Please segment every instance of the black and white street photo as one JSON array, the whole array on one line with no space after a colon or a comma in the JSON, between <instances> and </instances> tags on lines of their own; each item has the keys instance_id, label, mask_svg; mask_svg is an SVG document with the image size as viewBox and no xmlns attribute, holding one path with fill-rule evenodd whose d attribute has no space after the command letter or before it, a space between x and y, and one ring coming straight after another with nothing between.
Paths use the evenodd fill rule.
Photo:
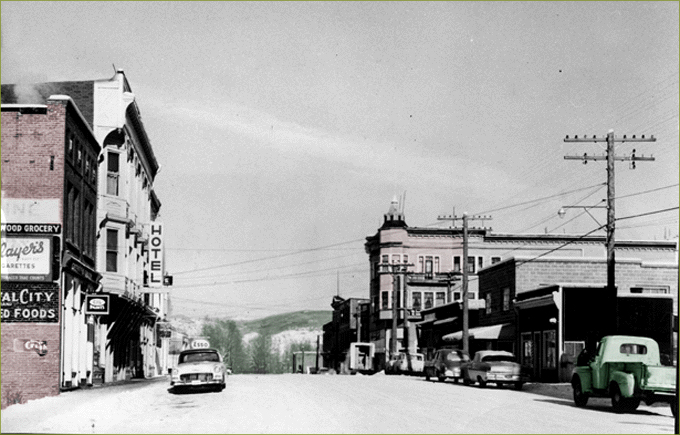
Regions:
<instances>
[{"instance_id":1,"label":"black and white street photo","mask_svg":"<svg viewBox=\"0 0 680 435\"><path fill-rule=\"evenodd\" d=\"M678 433L678 271L680 172L680 11L676 1L353 1L3 1L0 22L1 325L0 426L3 433L60 434L235 434Z\"/></svg>"}]
</instances>

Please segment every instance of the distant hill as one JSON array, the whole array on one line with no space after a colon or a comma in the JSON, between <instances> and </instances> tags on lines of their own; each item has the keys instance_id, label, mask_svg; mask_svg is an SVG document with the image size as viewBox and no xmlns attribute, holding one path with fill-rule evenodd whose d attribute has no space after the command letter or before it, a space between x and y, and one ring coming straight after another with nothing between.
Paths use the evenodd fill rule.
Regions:
<instances>
[{"instance_id":1,"label":"distant hill","mask_svg":"<svg viewBox=\"0 0 680 435\"><path fill-rule=\"evenodd\" d=\"M246 343L262 332L271 335L275 346L282 352L292 343L306 342L315 345L317 336L323 336L323 325L332 320L332 311L312 311L307 310L280 314L252 320L239 320L235 321L241 332ZM207 318L194 319L184 315L171 315L169 319L173 327L191 337L196 337L200 336L204 322L211 320Z\"/></svg>"},{"instance_id":2,"label":"distant hill","mask_svg":"<svg viewBox=\"0 0 680 435\"><path fill-rule=\"evenodd\" d=\"M323 331L323 325L332 320L332 311L310 311L306 310L302 311L274 315L259 319L244 321L236 321L237 324L244 335L255 332L262 332L273 336L286 331L293 330L308 330Z\"/></svg>"}]
</instances>

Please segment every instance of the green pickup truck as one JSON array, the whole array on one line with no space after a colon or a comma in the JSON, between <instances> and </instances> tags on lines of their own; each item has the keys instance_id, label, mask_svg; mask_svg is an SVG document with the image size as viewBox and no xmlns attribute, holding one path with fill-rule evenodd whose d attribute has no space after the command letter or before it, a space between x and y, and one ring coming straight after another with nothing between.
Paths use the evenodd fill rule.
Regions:
<instances>
[{"instance_id":1,"label":"green pickup truck","mask_svg":"<svg viewBox=\"0 0 680 435\"><path fill-rule=\"evenodd\" d=\"M678 399L676 392L676 367L661 366L658 343L652 338L616 335L601 338L594 356L580 354L572 378L573 396L576 406L585 407L590 397L611 397L612 405L616 412L633 412L643 400L648 405L657 402L665 402L670 404L673 415L677 415Z\"/></svg>"}]
</instances>

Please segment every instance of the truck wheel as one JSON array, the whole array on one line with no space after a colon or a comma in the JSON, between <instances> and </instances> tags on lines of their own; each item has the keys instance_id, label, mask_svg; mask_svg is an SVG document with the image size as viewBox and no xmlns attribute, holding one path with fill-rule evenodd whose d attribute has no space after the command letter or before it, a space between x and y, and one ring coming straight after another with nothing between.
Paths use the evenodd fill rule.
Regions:
<instances>
[{"instance_id":1,"label":"truck wheel","mask_svg":"<svg viewBox=\"0 0 680 435\"><path fill-rule=\"evenodd\" d=\"M639 407L641 400L642 399L636 398L631 398L626 400L626 410L629 412L633 412Z\"/></svg>"},{"instance_id":2,"label":"truck wheel","mask_svg":"<svg viewBox=\"0 0 680 435\"><path fill-rule=\"evenodd\" d=\"M670 406L673 417L677 417L678 407L678 399L676 396L673 401L670 404Z\"/></svg>"},{"instance_id":3,"label":"truck wheel","mask_svg":"<svg viewBox=\"0 0 680 435\"><path fill-rule=\"evenodd\" d=\"M617 384L611 384L610 391L612 406L615 412L622 413L626 411L626 399L623 397Z\"/></svg>"},{"instance_id":4,"label":"truck wheel","mask_svg":"<svg viewBox=\"0 0 680 435\"><path fill-rule=\"evenodd\" d=\"M586 407L589 397L589 395L583 392L582 389L581 383L579 378L577 378L572 382L573 392L573 396L574 402L577 407Z\"/></svg>"}]
</instances>

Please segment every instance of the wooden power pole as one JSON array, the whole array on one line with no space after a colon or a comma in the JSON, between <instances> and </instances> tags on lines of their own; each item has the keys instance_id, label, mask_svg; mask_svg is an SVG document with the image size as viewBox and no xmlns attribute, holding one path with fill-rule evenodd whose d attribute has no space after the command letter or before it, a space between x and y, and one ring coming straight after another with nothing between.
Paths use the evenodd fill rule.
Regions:
<instances>
[{"instance_id":1,"label":"wooden power pole","mask_svg":"<svg viewBox=\"0 0 680 435\"><path fill-rule=\"evenodd\" d=\"M574 136L573 138L566 137L563 142L606 142L606 155L597 155L589 156L586 152L581 156L565 156L564 160L581 160L585 165L591 160L606 160L607 165L607 217L606 232L607 268L607 287L610 292L615 292L616 285L615 274L615 172L615 161L631 161L631 169L635 169L636 161L655 161L654 157L637 156L635 148L629 156L615 156L615 142L655 142L656 140L653 135L646 139L644 134L638 139L634 134L631 139L626 136L615 138L613 129L609 131L605 137L600 137L594 136L591 138Z\"/></svg>"},{"instance_id":2,"label":"wooden power pole","mask_svg":"<svg viewBox=\"0 0 680 435\"><path fill-rule=\"evenodd\" d=\"M471 220L489 220L493 218L490 216L469 216L465 211L461 218L454 215L444 216L439 216L437 220L450 220L455 224L455 220L462 220L463 224L463 258L462 262L463 272L462 290L463 304L463 325L462 332L463 350L469 354L469 308L468 285L469 280L468 275L469 271L468 258L468 222Z\"/></svg>"}]
</instances>

